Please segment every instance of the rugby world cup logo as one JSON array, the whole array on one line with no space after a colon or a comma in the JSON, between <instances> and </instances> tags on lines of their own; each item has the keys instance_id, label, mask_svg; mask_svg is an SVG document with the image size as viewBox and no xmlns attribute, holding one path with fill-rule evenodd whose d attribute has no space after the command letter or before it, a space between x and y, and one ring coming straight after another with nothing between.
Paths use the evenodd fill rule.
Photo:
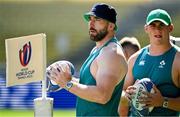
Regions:
<instances>
[{"instance_id":1,"label":"rugby world cup logo","mask_svg":"<svg viewBox=\"0 0 180 117\"><path fill-rule=\"evenodd\" d=\"M31 51L32 53L31 43L29 42L30 43L26 43L23 47L23 49L20 49L19 52L19 57L21 65L25 67L27 65L28 65L29 62L31 58Z\"/></svg>"}]
</instances>

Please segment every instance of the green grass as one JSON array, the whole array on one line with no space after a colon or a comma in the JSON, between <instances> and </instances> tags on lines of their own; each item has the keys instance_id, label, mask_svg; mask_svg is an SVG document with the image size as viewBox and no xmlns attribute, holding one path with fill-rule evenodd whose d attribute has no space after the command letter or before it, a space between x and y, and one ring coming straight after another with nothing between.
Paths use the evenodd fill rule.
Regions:
<instances>
[{"instance_id":1,"label":"green grass","mask_svg":"<svg viewBox=\"0 0 180 117\"><path fill-rule=\"evenodd\" d=\"M1 109L0 112L0 117L34 117L34 111L32 110L17 110L7 109L9 110L5 109ZM75 110L71 109L73 110L62 110L58 109L60 110L54 110L53 113L53 117L75 117Z\"/></svg>"}]
</instances>

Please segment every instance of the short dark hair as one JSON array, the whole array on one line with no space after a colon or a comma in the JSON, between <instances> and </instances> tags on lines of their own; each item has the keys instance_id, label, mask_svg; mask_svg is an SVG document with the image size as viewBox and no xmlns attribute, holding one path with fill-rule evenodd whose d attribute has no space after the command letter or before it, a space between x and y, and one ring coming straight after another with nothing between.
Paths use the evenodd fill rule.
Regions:
<instances>
[{"instance_id":1,"label":"short dark hair","mask_svg":"<svg viewBox=\"0 0 180 117\"><path fill-rule=\"evenodd\" d=\"M124 48L130 46L136 51L140 50L141 48L141 47L138 41L135 37L125 37L123 38L119 41L122 47Z\"/></svg>"}]
</instances>

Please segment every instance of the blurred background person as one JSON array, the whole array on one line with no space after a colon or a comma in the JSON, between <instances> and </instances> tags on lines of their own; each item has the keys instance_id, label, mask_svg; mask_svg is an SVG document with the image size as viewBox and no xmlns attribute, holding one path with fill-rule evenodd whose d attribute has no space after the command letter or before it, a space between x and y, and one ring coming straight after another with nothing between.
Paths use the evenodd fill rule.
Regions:
<instances>
[{"instance_id":1,"label":"blurred background person","mask_svg":"<svg viewBox=\"0 0 180 117\"><path fill-rule=\"evenodd\" d=\"M119 42L123 48L125 57L126 57L126 60L128 60L130 56L136 52L141 49L140 43L139 42L137 38L133 37L125 37L123 38L119 41Z\"/></svg>"},{"instance_id":2,"label":"blurred background person","mask_svg":"<svg viewBox=\"0 0 180 117\"><path fill-rule=\"evenodd\" d=\"M119 42L123 48L125 57L126 57L127 62L130 57L132 55L141 49L140 43L139 42L137 38L133 37L126 37L122 38ZM122 96L120 100L120 105L118 106L122 105L124 105L120 107L122 108L119 107L118 110L119 115L127 115L127 114L129 110L127 109L126 108L129 108L129 104L128 104L129 102L127 98L124 97L126 96ZM122 95L124 95L126 94L122 92L121 96ZM125 109L123 108L124 107L125 107Z\"/></svg>"}]
</instances>

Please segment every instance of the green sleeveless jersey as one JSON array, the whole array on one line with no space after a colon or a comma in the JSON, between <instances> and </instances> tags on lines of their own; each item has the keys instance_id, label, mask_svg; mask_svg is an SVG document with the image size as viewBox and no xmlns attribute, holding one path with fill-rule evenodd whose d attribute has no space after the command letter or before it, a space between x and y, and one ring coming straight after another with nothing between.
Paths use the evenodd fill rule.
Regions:
<instances>
[{"instance_id":1,"label":"green sleeveless jersey","mask_svg":"<svg viewBox=\"0 0 180 117\"><path fill-rule=\"evenodd\" d=\"M118 116L118 107L122 90L124 81L124 79L116 86L111 98L110 101L105 104L101 104L85 100L79 97L77 98L76 115L76 116L80 117L81 116ZM80 82L81 84L90 85L96 85L96 82L92 75L90 71L90 68L91 64L94 60L99 54L102 48L106 46L111 42L116 43L118 42L116 38L112 38L112 39L105 43L99 50L93 51L91 53L87 59L82 66L80 70Z\"/></svg>"},{"instance_id":2,"label":"green sleeveless jersey","mask_svg":"<svg viewBox=\"0 0 180 117\"><path fill-rule=\"evenodd\" d=\"M174 85L173 81L172 80L172 67L173 63L177 50L177 48L173 47L163 54L158 56L151 56L149 53L149 46L143 48L142 51L135 62L133 69L133 74L134 80L145 78L150 78L152 81L160 91L163 97L173 97L171 98L179 97L180 95L180 89ZM155 107L149 114L149 116L178 116L179 112L165 108L161 107ZM133 111L132 111L132 116L134 112L135 113L137 112Z\"/></svg>"}]
</instances>

